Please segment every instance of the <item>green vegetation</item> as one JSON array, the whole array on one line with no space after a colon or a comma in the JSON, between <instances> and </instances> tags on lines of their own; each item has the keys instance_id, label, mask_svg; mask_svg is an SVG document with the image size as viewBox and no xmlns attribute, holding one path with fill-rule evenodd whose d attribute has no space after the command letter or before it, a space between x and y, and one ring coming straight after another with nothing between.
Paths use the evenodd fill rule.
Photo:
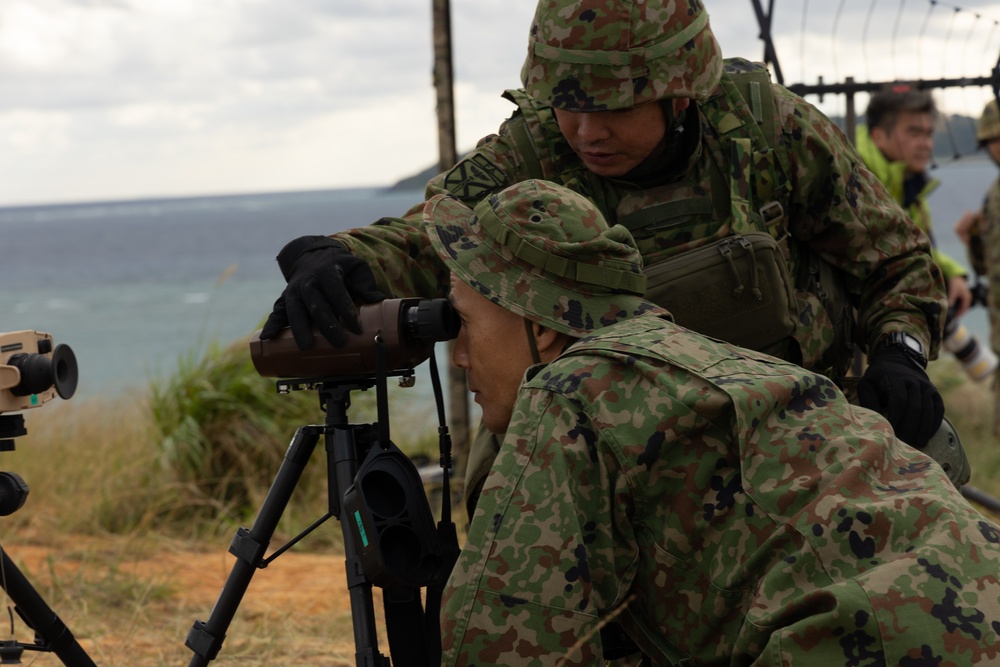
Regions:
<instances>
[{"instance_id":1,"label":"green vegetation","mask_svg":"<svg viewBox=\"0 0 1000 667\"><path fill-rule=\"evenodd\" d=\"M274 380L260 377L252 367L245 340L224 347L211 345L203 353L184 355L172 376L154 381L147 392L129 393L111 400L59 401L25 413L28 435L16 440L16 450L5 464L26 479L32 490L28 501L34 512L17 512L12 519L21 523L37 521L39 509L53 530L89 533L159 532L180 538L230 536L237 525L249 525L266 496L297 427L325 422L317 392L307 389L278 395ZM305 469L279 525L279 538L293 535L327 511L326 455L322 439ZM407 401L406 390L389 387L393 442L417 461L437 460L436 423ZM352 392L348 418L353 425L377 421L374 390Z\"/></svg>"},{"instance_id":2,"label":"green vegetation","mask_svg":"<svg viewBox=\"0 0 1000 667\"><path fill-rule=\"evenodd\" d=\"M278 395L272 381L259 378L248 363L245 341L182 358L173 376L154 382L147 392L130 393L113 399L60 401L25 413L28 435L17 439L15 452L4 453L4 470L19 473L32 487L24 509L4 518L5 540L20 568L73 630L98 664L110 667L148 667L186 662L192 654L182 643L195 618L205 619L234 561L225 550L238 525L250 525L297 426L324 421L315 391ZM221 664L354 665L351 611L345 588L339 526L325 526L255 578L217 662ZM961 434L973 466L973 485L1000 498L1000 448L991 433L993 396L986 385L973 384L952 360L934 362L930 373L945 395L948 414ZM272 546L277 546L326 512L325 450L319 445L278 527ZM406 391L390 389L393 440L412 456L436 455L436 430L425 401L406 402ZM349 414L351 424L374 421L374 394L355 391ZM386 652L384 627L379 617L379 632Z\"/></svg>"},{"instance_id":3,"label":"green vegetation","mask_svg":"<svg viewBox=\"0 0 1000 667\"><path fill-rule=\"evenodd\" d=\"M201 354L184 356L173 376L154 382L147 394L130 394L111 400L60 401L25 413L29 434L17 440L16 452L5 454L5 469L19 473L32 486L26 509L6 519L15 526L40 528L44 532L163 534L178 538L229 538L237 525L249 525L262 502L297 426L324 421L316 392L305 390L279 395L272 380L258 377L249 360L244 340L226 347L211 347ZM993 395L988 385L971 382L951 358L932 363L931 374L945 396L947 412L961 436L973 466L972 485L1000 498L1000 448L992 434ZM424 401L407 402L406 390L389 387L393 441L414 458L436 461L436 423ZM280 523L277 538L293 535L327 511L326 453L320 442ZM353 393L348 417L352 424L375 422L374 390ZM323 530L328 539L339 540L339 530Z\"/></svg>"}]
</instances>

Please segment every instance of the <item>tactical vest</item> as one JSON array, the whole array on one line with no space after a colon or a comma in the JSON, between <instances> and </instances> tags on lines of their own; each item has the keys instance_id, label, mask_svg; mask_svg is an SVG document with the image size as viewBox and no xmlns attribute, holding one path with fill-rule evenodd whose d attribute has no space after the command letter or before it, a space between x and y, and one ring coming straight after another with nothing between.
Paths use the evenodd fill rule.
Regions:
<instances>
[{"instance_id":1,"label":"tactical vest","mask_svg":"<svg viewBox=\"0 0 1000 667\"><path fill-rule=\"evenodd\" d=\"M841 274L789 235L787 217L791 190L786 151L782 148L770 77L766 67L742 59L728 59L719 88L711 98L697 106L704 119L696 160L709 167L689 170L676 181L644 189L593 174L583 165L561 135L552 109L538 107L522 89L505 93L521 110L505 124L504 131L515 141L526 177L554 180L591 198L611 224L620 223L630 229L642 254L648 281L647 298L669 310L677 323L706 335L782 357L840 380L851 357L853 314ZM804 358L795 336L801 312L815 307L806 296L818 299L836 330L836 342L819 358Z\"/></svg>"}]
</instances>

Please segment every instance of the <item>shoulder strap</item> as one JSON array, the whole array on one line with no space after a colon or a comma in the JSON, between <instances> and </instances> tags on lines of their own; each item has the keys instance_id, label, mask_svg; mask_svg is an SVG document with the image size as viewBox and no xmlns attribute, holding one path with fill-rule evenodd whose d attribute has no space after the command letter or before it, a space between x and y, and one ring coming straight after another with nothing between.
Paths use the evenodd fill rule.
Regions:
<instances>
[{"instance_id":1,"label":"shoulder strap","mask_svg":"<svg viewBox=\"0 0 1000 667\"><path fill-rule=\"evenodd\" d=\"M745 180L744 187L752 187L753 192L746 192L747 198L756 204L756 213L773 236L780 240L787 235L787 224L783 224L791 190L787 154L780 141L781 128L777 118L773 87L766 66L739 58L725 60L725 74L721 82L725 100L715 99L715 114L705 114L712 117L720 136L731 135L733 164L742 167L731 172L731 178Z\"/></svg>"},{"instance_id":2,"label":"shoulder strap","mask_svg":"<svg viewBox=\"0 0 1000 667\"><path fill-rule=\"evenodd\" d=\"M503 97L518 105L519 112L504 124L504 129L513 139L523 161L523 168L528 178L541 178L554 180L559 171L558 160L570 150L558 129L553 111L549 108L538 106L523 89L512 89L504 92Z\"/></svg>"},{"instance_id":3,"label":"shoulder strap","mask_svg":"<svg viewBox=\"0 0 1000 667\"><path fill-rule=\"evenodd\" d=\"M726 59L725 67L736 90L749 108L750 115L760 129L763 141L772 148L777 148L776 115L770 74L766 66L740 58Z\"/></svg>"}]
</instances>

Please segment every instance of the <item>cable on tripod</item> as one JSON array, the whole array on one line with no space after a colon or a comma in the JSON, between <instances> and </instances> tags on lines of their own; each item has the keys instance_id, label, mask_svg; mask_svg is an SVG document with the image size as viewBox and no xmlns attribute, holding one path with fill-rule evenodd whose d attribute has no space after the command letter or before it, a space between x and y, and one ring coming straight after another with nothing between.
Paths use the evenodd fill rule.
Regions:
<instances>
[{"instance_id":1,"label":"cable on tripod","mask_svg":"<svg viewBox=\"0 0 1000 667\"><path fill-rule=\"evenodd\" d=\"M458 557L459 549L456 528L451 518L450 470L452 466L451 453L452 453L451 440L444 411L442 390L436 362L436 357L432 350L429 360L429 367L439 422L440 464L443 470L442 483L442 501L441 518L438 524L438 534L442 551L441 567L436 581L427 587L426 600L425 633L430 638L427 645L428 657L431 664L440 664L442 652L441 648L440 605L444 587Z\"/></svg>"},{"instance_id":2,"label":"cable on tripod","mask_svg":"<svg viewBox=\"0 0 1000 667\"><path fill-rule=\"evenodd\" d=\"M429 358L429 367L439 424L438 431L439 435L440 465L443 471L442 502L442 510L441 521L451 523L450 472L452 465L452 445L443 405L443 395L434 352Z\"/></svg>"},{"instance_id":3,"label":"cable on tripod","mask_svg":"<svg viewBox=\"0 0 1000 667\"><path fill-rule=\"evenodd\" d=\"M379 446L384 450L390 446L390 435L387 390L387 365L386 361L387 351L387 346L379 331L374 338L376 354L376 392Z\"/></svg>"}]
</instances>

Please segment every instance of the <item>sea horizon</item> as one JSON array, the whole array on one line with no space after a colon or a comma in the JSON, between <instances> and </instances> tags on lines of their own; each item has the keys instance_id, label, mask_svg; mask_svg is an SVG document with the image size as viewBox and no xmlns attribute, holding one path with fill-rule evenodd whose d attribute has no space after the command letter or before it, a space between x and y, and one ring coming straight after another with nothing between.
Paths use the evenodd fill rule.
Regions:
<instances>
[{"instance_id":1,"label":"sea horizon","mask_svg":"<svg viewBox=\"0 0 1000 667\"><path fill-rule=\"evenodd\" d=\"M225 345L244 338L260 325L285 285L274 259L285 242L305 234L325 235L403 213L422 199L422 191L383 186L141 198L0 206L0 228L6 236L2 277L7 290L0 292L0 332L30 329L52 333L56 342L73 346L81 368L80 395L120 394L172 375L180 359L214 345ZM938 246L967 266L964 248L954 235L953 225L964 210L978 208L989 183L998 176L996 166L984 160L965 159L940 166L933 173L942 183L930 200ZM983 344L990 344L986 309L977 307L962 320Z\"/></svg>"}]
</instances>

